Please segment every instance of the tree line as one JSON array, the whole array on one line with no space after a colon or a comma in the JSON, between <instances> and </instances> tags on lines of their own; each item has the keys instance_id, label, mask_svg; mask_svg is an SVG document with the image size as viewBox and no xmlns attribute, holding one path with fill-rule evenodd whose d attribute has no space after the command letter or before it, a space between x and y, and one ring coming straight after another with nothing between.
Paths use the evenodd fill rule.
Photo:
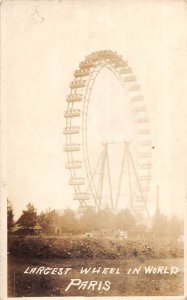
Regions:
<instances>
[{"instance_id":1,"label":"tree line","mask_svg":"<svg viewBox=\"0 0 187 300\"><path fill-rule=\"evenodd\" d=\"M73 234L78 234L88 232L104 232L108 233L112 231L126 231L129 233L137 233L141 234L145 233L147 236L162 239L166 238L176 240L183 232L183 221L175 216L169 217L159 212L152 218L149 224L142 222L142 217L140 214L139 218L135 218L127 208L115 213L108 208L97 211L92 208L88 208L87 210L80 214L69 208L65 209L62 214L56 210L48 209L38 214L36 208L30 203L28 203L25 210L23 210L21 215L17 221L14 221L14 217L12 205L10 201L8 201L7 218L7 222L8 230L11 231L11 229L15 224L28 229L37 225L41 226L42 233L47 234L54 234L59 227L60 233Z\"/></svg>"}]
</instances>

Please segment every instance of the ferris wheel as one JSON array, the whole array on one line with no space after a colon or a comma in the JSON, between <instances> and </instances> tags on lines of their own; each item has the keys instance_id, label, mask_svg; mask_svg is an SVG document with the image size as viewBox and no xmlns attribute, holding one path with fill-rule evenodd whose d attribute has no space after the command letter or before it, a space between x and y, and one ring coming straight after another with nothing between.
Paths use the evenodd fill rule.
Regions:
<instances>
[{"instance_id":1,"label":"ferris wheel","mask_svg":"<svg viewBox=\"0 0 187 300\"><path fill-rule=\"evenodd\" d=\"M66 125L64 129L64 134L66 137L66 143L63 150L67 153L67 158L66 167L70 173L69 183L74 189L73 199L79 202L80 208L83 210L93 205L97 209L102 208L103 200L103 191L104 181L108 181L109 192L108 201L111 208L117 210L124 178L125 171L128 177L129 195L128 207L134 212L149 214L148 207L148 199L151 177L151 143L149 121L145 104L140 88L132 71L127 62L116 52L109 50L104 50L91 53L90 55L86 56L84 61L80 62L79 67L74 73L74 78L70 85L70 92L66 99L67 103L67 108L64 114ZM125 141L112 141L112 136L110 141L103 142L103 149L99 155L94 168L90 161L88 146L88 110L94 85L99 74L105 68L112 72L119 82L127 96L130 104L131 116L136 134L136 142L138 155L136 159L133 156L132 147L134 146ZM117 192L115 198L112 192L112 180L110 168L109 150L110 144L123 144L123 153L119 170L119 176ZM96 173L99 173L97 180L96 179Z\"/></svg>"}]
</instances>

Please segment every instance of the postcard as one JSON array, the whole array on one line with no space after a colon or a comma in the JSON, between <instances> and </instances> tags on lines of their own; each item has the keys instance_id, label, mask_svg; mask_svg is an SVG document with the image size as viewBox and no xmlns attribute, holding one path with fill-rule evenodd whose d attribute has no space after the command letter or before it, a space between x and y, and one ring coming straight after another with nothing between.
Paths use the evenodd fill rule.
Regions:
<instances>
[{"instance_id":1,"label":"postcard","mask_svg":"<svg viewBox=\"0 0 187 300\"><path fill-rule=\"evenodd\" d=\"M186 109L187 87L186 83L187 69L187 1L107 0L15 1L3 0L1 4L1 48L2 52L1 75L1 223L1 299L37 299L81 297L128 299L186 299L185 219L186 215L187 140Z\"/></svg>"}]
</instances>

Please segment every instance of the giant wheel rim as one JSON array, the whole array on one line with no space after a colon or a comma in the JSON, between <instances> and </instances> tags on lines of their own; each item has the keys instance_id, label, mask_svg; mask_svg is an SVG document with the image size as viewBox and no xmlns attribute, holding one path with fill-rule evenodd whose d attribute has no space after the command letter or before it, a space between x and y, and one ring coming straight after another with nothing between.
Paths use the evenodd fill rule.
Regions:
<instances>
[{"instance_id":1,"label":"giant wheel rim","mask_svg":"<svg viewBox=\"0 0 187 300\"><path fill-rule=\"evenodd\" d=\"M128 94L131 105L131 111L138 138L139 150L138 174L140 183L140 196L138 196L134 204L134 209L138 211L145 210L148 214L147 202L151 176L151 144L149 124L146 107L144 101L140 88L131 69L123 58L116 53L110 50L96 51L87 56L79 65L79 69L74 72L74 79L70 84L70 92L67 98L68 107L65 113L66 123L66 127L63 132L66 136L66 141L65 150L67 154L68 161L65 166L70 170L70 182L74 187L75 194L74 198L79 201L81 207L87 207L90 199L88 195L82 190L83 183L83 179L77 177L78 169L84 168L86 175L85 186L89 186L90 191L93 198L95 207L99 208L99 204L97 192L93 178L93 173L91 169L88 150L87 133L87 118L91 92L98 75L103 68L108 68L115 76ZM83 157L82 161L74 161L75 151L81 151L82 146ZM74 138L75 135L79 135L81 144L74 144ZM76 121L77 119L81 120L81 128L76 126ZM82 102L82 107L80 109L75 108L77 104Z\"/></svg>"}]
</instances>

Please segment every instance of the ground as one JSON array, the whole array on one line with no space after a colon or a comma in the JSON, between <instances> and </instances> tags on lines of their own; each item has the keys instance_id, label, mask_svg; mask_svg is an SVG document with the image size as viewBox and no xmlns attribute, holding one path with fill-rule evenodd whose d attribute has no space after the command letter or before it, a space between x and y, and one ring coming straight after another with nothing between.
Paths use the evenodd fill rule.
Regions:
<instances>
[{"instance_id":1,"label":"ground","mask_svg":"<svg viewBox=\"0 0 187 300\"><path fill-rule=\"evenodd\" d=\"M111 256L111 249L109 249L110 258L107 258L107 255L103 258L98 255L89 257L84 254L84 258L76 257L65 258L52 256L52 257L40 258L33 254L28 257L27 251L23 246L25 242L22 239L22 248L16 256L10 251L8 258L9 265L8 272L8 279L9 297L14 297L61 296L140 296L147 295L154 296L163 295L168 296L179 295L183 295L183 258L175 255L160 258L148 255L142 255L137 250L140 246L140 242L135 252L132 251L133 255L126 255L119 257L119 255ZM59 275L55 274L32 274L24 273L27 268L42 267L40 266L54 268L72 268L67 275L63 274ZM172 266L178 267L179 271L177 274L145 274L144 268L150 266L167 266L169 271ZM118 274L106 274L98 273L79 274L82 267L87 268L91 267L96 268L100 267L105 268L115 268ZM65 291L72 279L81 279L81 281L88 281L87 285L83 288L79 289L80 285L71 287ZM127 274L130 267L132 269L136 267L141 269L139 274ZM94 290L88 288L90 281L98 281ZM111 282L110 289L103 289L106 280ZM87 247L93 244L100 245L91 240L86 242ZM128 242L119 242L122 248L129 245ZM60 245L61 241L54 240L50 244L53 249L54 242ZM119 247L118 243L113 241L114 245ZM30 239L29 245L34 240ZM45 253L46 244L43 250ZM103 247L104 242L101 242ZM133 247L136 242L133 242Z\"/></svg>"}]
</instances>

